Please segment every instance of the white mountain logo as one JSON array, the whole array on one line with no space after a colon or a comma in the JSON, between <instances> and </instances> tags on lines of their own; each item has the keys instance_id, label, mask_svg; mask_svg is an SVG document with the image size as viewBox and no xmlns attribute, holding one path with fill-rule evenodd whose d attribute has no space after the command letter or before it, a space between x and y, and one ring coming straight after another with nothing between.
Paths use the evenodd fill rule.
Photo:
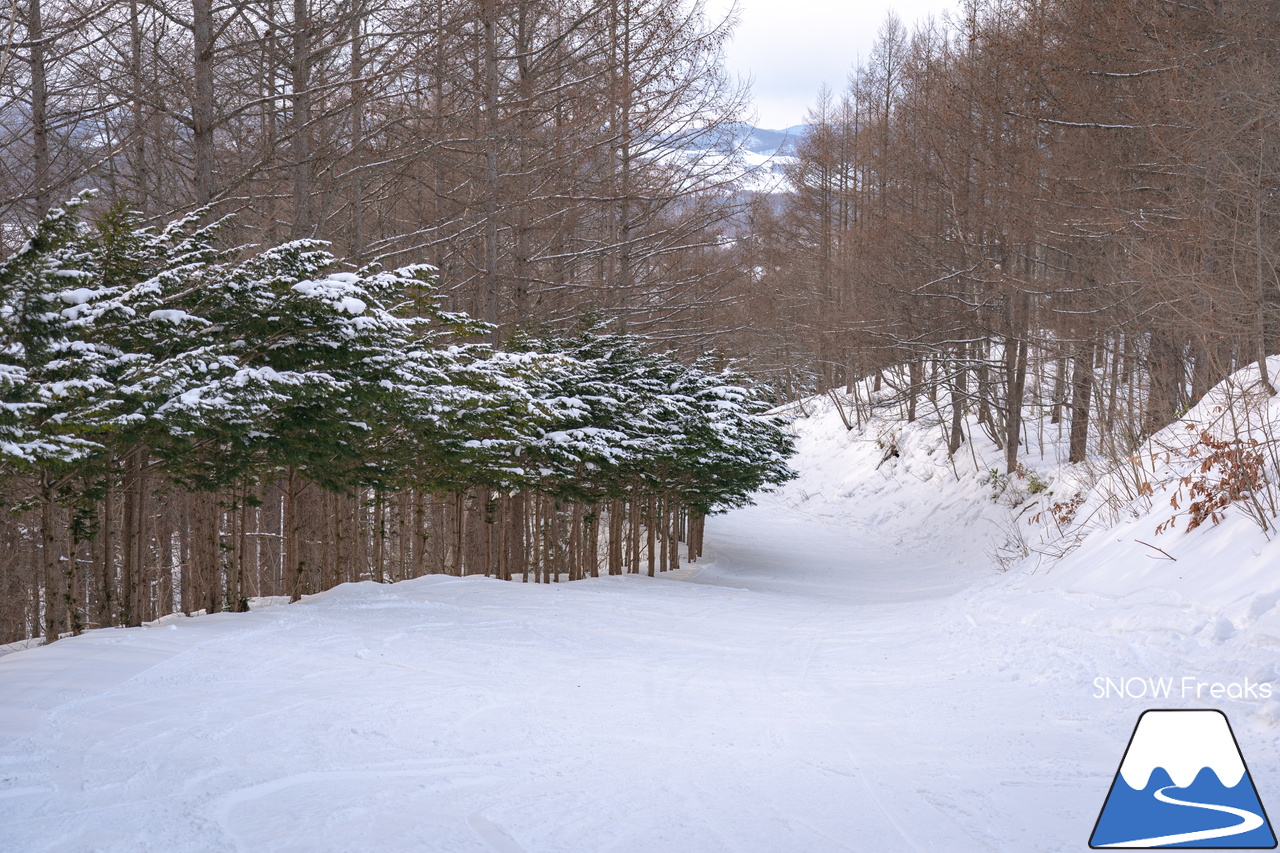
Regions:
<instances>
[{"instance_id":1,"label":"white mountain logo","mask_svg":"<svg viewBox=\"0 0 1280 853\"><path fill-rule=\"evenodd\" d=\"M1216 710L1149 710L1141 714L1090 839L1090 848L1127 848L1272 849L1278 844L1225 714Z\"/></svg>"}]
</instances>

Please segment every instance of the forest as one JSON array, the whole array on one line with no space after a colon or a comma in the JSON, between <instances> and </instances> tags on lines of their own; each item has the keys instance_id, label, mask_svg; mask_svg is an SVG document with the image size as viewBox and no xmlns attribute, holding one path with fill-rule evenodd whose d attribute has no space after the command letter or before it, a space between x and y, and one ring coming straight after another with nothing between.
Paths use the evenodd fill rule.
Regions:
<instances>
[{"instance_id":1,"label":"forest","mask_svg":"<svg viewBox=\"0 0 1280 853\"><path fill-rule=\"evenodd\" d=\"M785 207L755 206L749 267L756 279L753 314L773 319L752 329L759 370L792 395L843 387L856 395L861 376L892 385L907 421L926 416L939 420L953 455L968 438L967 413L1004 449L1008 473L1016 470L1029 415L1069 429L1071 462L1095 453L1122 459L1240 366L1257 363L1265 395L1275 394L1264 357L1277 351L1280 196L1280 17L1275 3L1039 0L968 2L953 19L908 29L892 17L883 24L874 50L841 92L821 92L791 175L794 194Z\"/></svg>"},{"instance_id":2,"label":"forest","mask_svg":"<svg viewBox=\"0 0 1280 853\"><path fill-rule=\"evenodd\" d=\"M696 558L703 518L787 477L788 438L768 405L828 393L861 420L866 382L893 391L904 420L935 420L952 455L981 428L1017 470L1030 421L1045 419L1069 431L1071 461L1125 457L1235 369L1256 362L1264 394L1274 394L1264 357L1278 350L1280 236L1280 6L1241 0L965 0L954 14L909 28L891 16L847 85L818 93L783 194L746 191L732 129L746 114L750 92L723 72L722 50L734 27L687 0L443 1L24 0L0 26L0 496L0 642L150 620L171 611L242 609L254 595L304 595L342 582L453 572L550 581L672 567L681 547Z\"/></svg>"}]
</instances>

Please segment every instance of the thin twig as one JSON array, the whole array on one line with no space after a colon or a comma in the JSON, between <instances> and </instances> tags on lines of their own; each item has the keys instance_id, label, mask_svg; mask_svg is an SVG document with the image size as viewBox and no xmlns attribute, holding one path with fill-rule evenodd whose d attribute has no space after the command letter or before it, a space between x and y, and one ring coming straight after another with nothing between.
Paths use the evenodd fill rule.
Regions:
<instances>
[{"instance_id":1,"label":"thin twig","mask_svg":"<svg viewBox=\"0 0 1280 853\"><path fill-rule=\"evenodd\" d=\"M1160 548L1144 541L1135 539L1134 541L1160 552L1160 553L1165 555L1170 561L1177 561L1177 558ZM1152 556L1153 559L1160 559Z\"/></svg>"}]
</instances>

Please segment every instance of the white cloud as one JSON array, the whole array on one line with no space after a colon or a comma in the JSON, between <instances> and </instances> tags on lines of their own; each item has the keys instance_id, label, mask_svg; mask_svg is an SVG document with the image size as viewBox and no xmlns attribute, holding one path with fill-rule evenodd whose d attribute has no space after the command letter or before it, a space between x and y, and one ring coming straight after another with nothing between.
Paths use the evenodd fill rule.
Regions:
<instances>
[{"instance_id":1,"label":"white cloud","mask_svg":"<svg viewBox=\"0 0 1280 853\"><path fill-rule=\"evenodd\" d=\"M868 56L881 23L891 10L910 28L930 14L938 16L956 6L954 0L818 0L739 0L740 22L726 54L729 72L753 79L753 94L760 126L778 129L800 123L824 82L835 91L843 89L854 66ZM708 13L721 16L731 6L731 0L708 0Z\"/></svg>"}]
</instances>

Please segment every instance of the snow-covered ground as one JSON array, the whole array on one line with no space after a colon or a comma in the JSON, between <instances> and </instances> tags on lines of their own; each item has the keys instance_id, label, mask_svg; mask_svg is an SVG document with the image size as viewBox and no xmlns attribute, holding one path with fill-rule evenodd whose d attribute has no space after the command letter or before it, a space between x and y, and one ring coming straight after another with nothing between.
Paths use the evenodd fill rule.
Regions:
<instances>
[{"instance_id":1,"label":"snow-covered ground","mask_svg":"<svg viewBox=\"0 0 1280 853\"><path fill-rule=\"evenodd\" d=\"M797 422L800 478L751 507L708 521L706 556L698 565L660 578L622 577L540 587L476 578L427 577L390 586L350 585L289 605L88 634L0 658L0 850L489 851L1083 851L1138 714L1149 707L1221 708L1229 716L1264 804L1280 804L1280 703L1257 693L1280 680L1280 551L1246 518L1153 539L1154 515L1097 526L1079 549L1056 565L1033 555L1002 572L991 557L1034 513L1015 483L993 480L994 450L979 440L948 463L936 428L881 421L847 432L829 401L814 401ZM1028 450L1027 461L1059 499L1080 474L1059 464L1060 441ZM1095 696L1107 679L1172 679L1169 697ZM1254 690L1247 698L1212 698L1212 684Z\"/></svg>"}]
</instances>

